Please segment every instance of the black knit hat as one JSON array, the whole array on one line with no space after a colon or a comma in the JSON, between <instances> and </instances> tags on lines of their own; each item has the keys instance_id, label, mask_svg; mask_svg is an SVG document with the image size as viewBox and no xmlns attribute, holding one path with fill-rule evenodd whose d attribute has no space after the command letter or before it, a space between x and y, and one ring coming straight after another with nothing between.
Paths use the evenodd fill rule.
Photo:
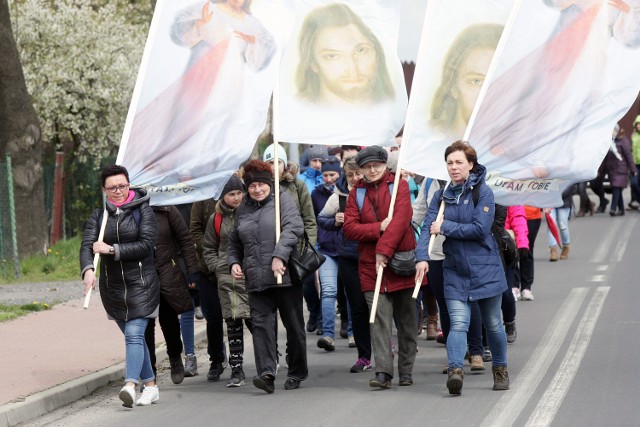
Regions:
<instances>
[{"instance_id":1,"label":"black knit hat","mask_svg":"<svg viewBox=\"0 0 640 427\"><path fill-rule=\"evenodd\" d=\"M241 180L238 176L234 174L229 179L225 185L223 189L220 197L222 198L223 197L227 194L232 191L236 191L237 190L242 191L245 189Z\"/></svg>"},{"instance_id":2,"label":"black knit hat","mask_svg":"<svg viewBox=\"0 0 640 427\"><path fill-rule=\"evenodd\" d=\"M273 180L273 176L272 173L265 171L253 171L249 173L245 173L244 178L244 182L248 189L252 182L260 182L265 183L271 185Z\"/></svg>"},{"instance_id":3,"label":"black knit hat","mask_svg":"<svg viewBox=\"0 0 640 427\"><path fill-rule=\"evenodd\" d=\"M374 145L365 148L358 153L355 158L356 161L359 166L362 167L367 163L372 162L376 162L387 163L388 154L386 150L380 146Z\"/></svg>"},{"instance_id":4,"label":"black knit hat","mask_svg":"<svg viewBox=\"0 0 640 427\"><path fill-rule=\"evenodd\" d=\"M326 172L331 171L339 173L341 173L342 170L340 162L335 156L330 156L322 161L321 173L322 172Z\"/></svg>"}]
</instances>

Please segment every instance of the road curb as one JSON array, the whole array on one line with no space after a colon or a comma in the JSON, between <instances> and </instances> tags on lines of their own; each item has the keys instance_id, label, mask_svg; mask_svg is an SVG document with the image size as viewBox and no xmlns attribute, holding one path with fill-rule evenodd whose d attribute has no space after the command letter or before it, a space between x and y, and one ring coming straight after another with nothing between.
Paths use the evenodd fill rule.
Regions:
<instances>
[{"instance_id":1,"label":"road curb","mask_svg":"<svg viewBox=\"0 0 640 427\"><path fill-rule=\"evenodd\" d=\"M124 362L118 364L70 381L26 397L24 401L11 403L0 406L0 427L11 427L42 415L79 400L90 394L97 389L114 381L123 380ZM206 339L206 324L196 328L194 332L194 338L196 345ZM163 344L156 348L156 365L167 359L166 346Z\"/></svg>"}]
</instances>

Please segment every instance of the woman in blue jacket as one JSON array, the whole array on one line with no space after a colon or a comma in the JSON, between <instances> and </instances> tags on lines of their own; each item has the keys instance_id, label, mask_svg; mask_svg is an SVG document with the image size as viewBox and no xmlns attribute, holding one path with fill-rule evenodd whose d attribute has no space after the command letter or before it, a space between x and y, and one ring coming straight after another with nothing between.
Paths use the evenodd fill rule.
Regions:
<instances>
[{"instance_id":1,"label":"woman in blue jacket","mask_svg":"<svg viewBox=\"0 0 640 427\"><path fill-rule=\"evenodd\" d=\"M424 231L428 226L431 235L443 234L446 238L443 248L445 258L443 263L444 277L444 291L451 322L451 328L447 339L448 371L447 387L450 394L461 395L464 374L463 369L470 315L470 302L476 301L479 305L486 330L488 343L493 356L493 390L506 390L510 387L507 366L506 336L501 319L501 309L502 293L508 288L496 242L491 232L495 209L493 192L484 182L486 169L478 163L476 151L467 142L457 141L445 149L445 158L451 182L444 190L439 190L432 199L427 216L422 225ZM417 248L416 279L421 279L428 270L428 251L429 233L422 233ZM437 215L441 201L445 204L443 220L436 221Z\"/></svg>"}]
</instances>

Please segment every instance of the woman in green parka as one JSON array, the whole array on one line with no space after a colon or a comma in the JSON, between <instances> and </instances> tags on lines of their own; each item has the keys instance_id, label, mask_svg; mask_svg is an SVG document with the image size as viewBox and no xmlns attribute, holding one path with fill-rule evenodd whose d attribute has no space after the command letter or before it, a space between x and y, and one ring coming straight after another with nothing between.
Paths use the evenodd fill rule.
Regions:
<instances>
[{"instance_id":1,"label":"woman in green parka","mask_svg":"<svg viewBox=\"0 0 640 427\"><path fill-rule=\"evenodd\" d=\"M231 276L227 260L227 252L230 235L234 228L236 219L235 211L243 199L243 184L238 176L233 175L226 184L222 192L220 200L217 204L214 213L210 216L203 239L202 246L204 260L211 273L216 276L223 317L226 321L229 346L229 364L231 368L231 376L227 383L227 387L239 387L244 384L245 376L243 369L244 337L243 320L251 333L252 327L247 292L245 286L244 279L236 279Z\"/></svg>"}]
</instances>

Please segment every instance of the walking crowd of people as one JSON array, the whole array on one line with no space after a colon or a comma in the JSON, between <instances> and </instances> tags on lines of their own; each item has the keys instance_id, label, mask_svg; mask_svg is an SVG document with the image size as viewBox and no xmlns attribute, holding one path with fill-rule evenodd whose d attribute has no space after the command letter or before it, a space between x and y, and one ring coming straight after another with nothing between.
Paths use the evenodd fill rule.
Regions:
<instances>
[{"instance_id":1,"label":"walking crowd of people","mask_svg":"<svg viewBox=\"0 0 640 427\"><path fill-rule=\"evenodd\" d=\"M373 374L368 386L378 389L391 389L395 377L399 386L412 386L419 336L446 345L446 388L451 395L463 394L465 359L471 371L483 371L490 362L494 390L509 390L508 345L517 342L516 301L534 301L534 244L544 218L548 223L549 261L569 259L571 244L568 220L606 211L605 183L608 176L612 195L610 214L612 218L640 208L640 190L637 174L640 163L640 115L630 141L618 126L613 132L611 147L595 180L571 185L563 194L563 204L552 209L529 206L503 206L495 203L493 193L485 181L486 170L470 143L456 140L443 153L450 182L419 176L397 169L397 152L378 146L309 147L303 154L300 165L289 161L283 146L270 145L259 160L248 160L224 185L218 200L207 200L188 205L151 207L146 190L132 187L125 167L112 165L102 171L102 190L106 197L106 209L96 209L87 222L80 252L81 270L86 293L99 282L101 298L109 319L114 320L125 336L125 383L118 395L124 407L149 405L159 400L155 359L155 317L166 340L172 383L181 384L184 378L199 375L194 340L194 317L201 312L206 324L209 381L221 381L228 366L227 388L245 385L245 340L251 336L256 370L251 384L267 393L274 393L279 371L286 366L285 390L299 389L308 376L307 334L315 334L319 350L335 352L337 334L356 352L354 364L344 371ZM291 260L302 256L307 241L325 260L317 271L303 278L291 273ZM278 317L286 331L286 343L278 343ZM621 193L630 182L632 199L626 207ZM599 197L598 207L588 198L587 187ZM93 259L100 254L99 275ZM580 196L576 211L572 196Z\"/></svg>"}]
</instances>

